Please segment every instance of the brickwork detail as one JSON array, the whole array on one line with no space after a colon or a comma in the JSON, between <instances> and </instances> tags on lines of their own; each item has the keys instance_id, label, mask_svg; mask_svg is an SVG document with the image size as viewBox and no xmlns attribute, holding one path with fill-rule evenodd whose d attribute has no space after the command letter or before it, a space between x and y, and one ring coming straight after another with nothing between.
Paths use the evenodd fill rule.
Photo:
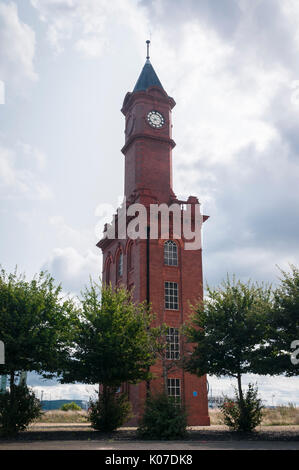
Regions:
<instances>
[{"instance_id":1,"label":"brickwork detail","mask_svg":"<svg viewBox=\"0 0 299 470\"><path fill-rule=\"evenodd\" d=\"M184 237L172 240L177 244L176 257L168 255L173 262L165 262L165 240L160 232L159 238L147 240L141 239L133 240L111 239L103 238L98 244L103 253L103 280L114 285L123 285L133 292L133 296L136 301L149 300L156 315L156 322L165 323L171 328L178 328L187 321L191 313L189 303L194 304L203 297L202 250L184 250ZM125 144L122 150L125 160L125 194L127 205L138 202L148 208L150 204L198 203L197 197L191 197L186 201L178 201L172 189L172 150L175 144L172 138L172 110L175 105L174 101L161 87L153 86L144 91L137 91L126 95L122 109L125 119ZM189 418L189 425L209 425L207 393L207 381L205 376L200 378L178 369L170 372L167 379L178 379L168 382L172 384L179 383L181 400L187 407ZM129 424L136 424L142 413L146 394L146 384L142 383L135 386L124 384L124 389L128 391L135 416ZM171 286L176 285L178 298L177 309L165 309L165 283ZM151 383L151 390L163 390L162 365L158 363L151 368L156 377ZM153 110L158 111L164 118L163 126L154 128L150 125L147 116ZM188 347L180 334L180 355ZM170 240L173 237L171 219L170 221Z\"/></svg>"}]
</instances>

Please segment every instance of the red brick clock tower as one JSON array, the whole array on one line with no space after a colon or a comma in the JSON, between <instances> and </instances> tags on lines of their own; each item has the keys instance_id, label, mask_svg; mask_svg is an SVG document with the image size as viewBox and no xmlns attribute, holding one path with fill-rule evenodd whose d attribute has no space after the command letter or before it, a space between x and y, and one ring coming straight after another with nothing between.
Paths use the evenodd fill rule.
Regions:
<instances>
[{"instance_id":1,"label":"red brick clock tower","mask_svg":"<svg viewBox=\"0 0 299 470\"><path fill-rule=\"evenodd\" d=\"M185 404L188 412L188 425L209 425L206 376L199 378L184 371L175 365L187 347L179 331L180 326L186 322L191 313L189 305L202 298L202 252L201 248L185 250L184 233L179 238L175 232L171 215L169 236L165 237L159 220L158 238L150 238L150 223L148 218L146 236L134 240L128 237L120 237L117 231L115 239L107 237L106 227L101 241L96 245L103 250L103 282L111 282L113 286L122 285L133 291L134 298L137 302L147 300L156 316L155 322L168 324L167 340L169 348L165 356L164 364L168 365L167 383L168 393ZM143 205L149 214L150 205L179 205L182 215L186 204L193 206L198 204L197 197L191 197L186 201L179 201L172 190L172 150L175 144L172 138L172 110L175 105L174 99L168 96L152 66L148 54L147 59L133 91L126 94L121 112L125 115L125 144L122 150L125 160L125 189L126 207L137 203ZM141 416L146 395L146 382L135 385L126 385L122 386L128 393L133 406L134 417L129 424L135 425ZM155 377L150 384L151 390L162 390L165 377L161 359L152 369ZM127 224L131 218L127 217Z\"/></svg>"}]
</instances>

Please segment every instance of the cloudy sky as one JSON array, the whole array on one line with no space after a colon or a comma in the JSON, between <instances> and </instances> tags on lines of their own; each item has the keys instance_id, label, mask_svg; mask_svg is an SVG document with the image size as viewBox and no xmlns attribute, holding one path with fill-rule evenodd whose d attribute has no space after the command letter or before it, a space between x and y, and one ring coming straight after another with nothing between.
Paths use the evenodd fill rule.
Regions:
<instances>
[{"instance_id":1,"label":"cloudy sky","mask_svg":"<svg viewBox=\"0 0 299 470\"><path fill-rule=\"evenodd\" d=\"M67 292L78 293L91 276L99 276L101 269L101 255L95 244L100 239L104 210L117 206L123 192L124 161L120 149L124 143L124 119L120 111L126 91L132 91L145 60L145 40L151 38L151 61L167 93L175 99L173 135L177 145L173 152L175 193L181 198L197 195L210 218L204 227L204 278L211 286L219 283L229 272L244 280L251 279L276 283L279 275L277 265L287 270L289 263L299 264L299 139L298 126L299 104L299 4L297 0L93 0L0 0L0 140L0 214L1 218L0 263L9 271L16 265L30 277L42 268L48 269ZM259 378L263 399L280 402L298 401L299 379ZM31 383L48 390L52 397L87 395L86 386L75 388L40 385L35 377ZM229 389L229 381L212 379L213 392Z\"/></svg>"}]
</instances>

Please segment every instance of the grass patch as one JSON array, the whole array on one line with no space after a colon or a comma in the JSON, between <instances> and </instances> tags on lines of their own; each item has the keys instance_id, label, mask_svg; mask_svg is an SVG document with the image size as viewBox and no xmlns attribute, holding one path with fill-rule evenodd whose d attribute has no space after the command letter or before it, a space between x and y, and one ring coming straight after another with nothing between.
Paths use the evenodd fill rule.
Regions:
<instances>
[{"instance_id":1,"label":"grass patch","mask_svg":"<svg viewBox=\"0 0 299 470\"><path fill-rule=\"evenodd\" d=\"M78 411L76 410L63 411L61 410L50 410L43 412L40 418L35 421L37 423L88 423L87 411L83 410Z\"/></svg>"},{"instance_id":2,"label":"grass patch","mask_svg":"<svg viewBox=\"0 0 299 470\"><path fill-rule=\"evenodd\" d=\"M261 424L263 426L282 426L299 425L299 408L292 405L287 406L279 406L273 409L267 408L263 410L263 418ZM71 411L52 410L41 413L43 414L39 419L34 422L38 423L88 423L87 411L83 410L77 411ZM221 412L217 409L210 409L209 412L211 423L211 425L222 425Z\"/></svg>"},{"instance_id":3,"label":"grass patch","mask_svg":"<svg viewBox=\"0 0 299 470\"><path fill-rule=\"evenodd\" d=\"M299 425L299 409L294 406L290 404L289 406L279 406L273 409L268 409L264 410L263 415L263 419L262 424L266 426L272 426L277 425L281 426L286 425Z\"/></svg>"},{"instance_id":4,"label":"grass patch","mask_svg":"<svg viewBox=\"0 0 299 470\"><path fill-rule=\"evenodd\" d=\"M292 403L287 406L278 406L272 409L266 408L263 411L263 416L261 424L263 426L282 426L299 425L299 408L294 406ZM209 410L211 425L222 425L223 423L221 414L219 409L211 409Z\"/></svg>"}]
</instances>

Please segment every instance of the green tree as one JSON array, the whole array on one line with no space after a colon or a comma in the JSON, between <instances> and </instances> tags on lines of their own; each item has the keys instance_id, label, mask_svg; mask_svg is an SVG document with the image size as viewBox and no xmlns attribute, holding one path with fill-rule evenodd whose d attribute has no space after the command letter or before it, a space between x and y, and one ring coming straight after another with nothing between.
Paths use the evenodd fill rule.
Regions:
<instances>
[{"instance_id":1,"label":"green tree","mask_svg":"<svg viewBox=\"0 0 299 470\"><path fill-rule=\"evenodd\" d=\"M27 281L24 275L18 275L16 271L8 275L3 268L0 272L0 338L5 346L5 364L0 366L0 374L9 376L10 397L6 402L15 416L19 415L16 408L18 394L16 381L21 378L23 372L35 371L45 376L50 376L62 370L64 363L68 356L68 350L70 343L70 327L74 313L72 301L68 300L63 300L61 294L61 286L56 286L52 277L47 273L42 272L31 281Z\"/></svg>"},{"instance_id":2,"label":"green tree","mask_svg":"<svg viewBox=\"0 0 299 470\"><path fill-rule=\"evenodd\" d=\"M71 336L71 326L75 317L75 311L72 301L62 299L62 286L56 286L54 280L48 273L42 272L31 281L27 281L24 276L16 273L8 274L2 269L0 273L0 338L5 346L5 364L0 367L1 374L9 375L10 389L14 386L16 380L22 371L35 371L47 377L55 374L63 369L64 361L68 358Z\"/></svg>"},{"instance_id":3,"label":"green tree","mask_svg":"<svg viewBox=\"0 0 299 470\"><path fill-rule=\"evenodd\" d=\"M273 308L268 312L267 327L267 342L260 351L261 359L259 363L259 373L264 374L276 375L283 374L287 376L296 376L299 374L298 353L292 362L291 357L294 348L298 350L299 346L299 269L291 264L291 273L280 270L283 276L280 280L280 284L274 292L274 297Z\"/></svg>"},{"instance_id":4,"label":"green tree","mask_svg":"<svg viewBox=\"0 0 299 470\"><path fill-rule=\"evenodd\" d=\"M60 408L60 410L65 411L80 411L83 409L80 406L73 401L73 402L68 403L64 403Z\"/></svg>"},{"instance_id":5,"label":"green tree","mask_svg":"<svg viewBox=\"0 0 299 470\"><path fill-rule=\"evenodd\" d=\"M14 436L19 432L25 430L26 428L33 420L41 416L41 405L32 390L30 390L25 384L21 384L14 387L12 391L6 391L0 394L0 435L7 436Z\"/></svg>"},{"instance_id":6,"label":"green tree","mask_svg":"<svg viewBox=\"0 0 299 470\"><path fill-rule=\"evenodd\" d=\"M227 276L227 280L223 282L219 288L213 290L207 286L207 296L196 308L192 321L192 325L187 327L186 333L190 342L194 344L194 348L189 358L185 358L185 367L191 372L200 376L207 374L218 376L229 376L236 379L241 414L245 412L245 402L242 387L242 375L248 373L257 373L259 363L262 359L259 354L259 348L264 344L267 326L267 315L271 305L271 288L257 285L249 281L246 283L232 281Z\"/></svg>"},{"instance_id":7,"label":"green tree","mask_svg":"<svg viewBox=\"0 0 299 470\"><path fill-rule=\"evenodd\" d=\"M145 303L136 305L132 300L130 292L123 288L112 289L111 285L103 288L92 280L83 292L81 302L82 310L77 322L73 345L74 352L62 379L64 383L80 382L90 384L100 384L99 391L101 397L101 408L109 406L108 400L111 396L111 390L115 390L123 383L127 382L134 383L150 378L149 368L154 362L152 339L148 332L152 318ZM108 397L106 405L102 400Z\"/></svg>"}]
</instances>

